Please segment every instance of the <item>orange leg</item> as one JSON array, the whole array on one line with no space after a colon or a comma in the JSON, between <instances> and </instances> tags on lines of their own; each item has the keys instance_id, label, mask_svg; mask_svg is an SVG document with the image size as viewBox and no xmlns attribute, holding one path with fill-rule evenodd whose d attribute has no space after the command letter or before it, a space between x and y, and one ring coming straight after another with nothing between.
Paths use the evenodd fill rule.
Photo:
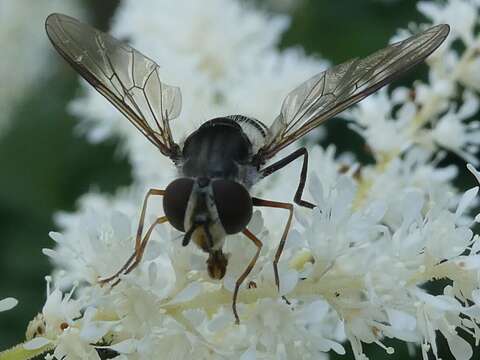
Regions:
<instances>
[{"instance_id":1,"label":"orange leg","mask_svg":"<svg viewBox=\"0 0 480 360\"><path fill-rule=\"evenodd\" d=\"M135 251L121 268L116 273L109 277L97 280L102 285L111 281L117 278L127 269L131 266L132 262L136 261L138 265L137 258L142 256L144 249L147 244L143 245L143 250L141 250L142 244L143 243L142 238L143 229L148 200L150 196L163 196L165 192L164 190L156 189L150 189L147 193L144 200L137 230L135 245ZM119 282L118 280L114 283L116 284Z\"/></svg>"},{"instance_id":2,"label":"orange leg","mask_svg":"<svg viewBox=\"0 0 480 360\"><path fill-rule=\"evenodd\" d=\"M278 263L284 248L286 240L291 224L293 213L293 205L290 203L279 202L267 200L256 198L252 198L253 206L277 208L284 209L289 211L288 219L286 224L278 247L275 256L273 263L275 279L275 281L278 291L280 284L278 272Z\"/></svg>"},{"instance_id":3,"label":"orange leg","mask_svg":"<svg viewBox=\"0 0 480 360\"><path fill-rule=\"evenodd\" d=\"M237 279L233 296L232 307L234 315L236 320L235 319L236 324L240 324L238 313L236 308L236 304L238 295L239 288L253 268L259 256L261 249L263 245L261 241L252 233L248 229L244 228L243 232L257 247L257 252L251 260L247 267L238 279Z\"/></svg>"},{"instance_id":4,"label":"orange leg","mask_svg":"<svg viewBox=\"0 0 480 360\"><path fill-rule=\"evenodd\" d=\"M147 244L150 238L151 234L156 226L162 224L166 222L168 222L168 220L166 216L162 216L162 217L157 218L154 223L152 223L140 245L139 250L136 252L134 262L128 266L129 267L125 270L125 274L127 274L131 272L140 262L142 258Z\"/></svg>"}]
</instances>

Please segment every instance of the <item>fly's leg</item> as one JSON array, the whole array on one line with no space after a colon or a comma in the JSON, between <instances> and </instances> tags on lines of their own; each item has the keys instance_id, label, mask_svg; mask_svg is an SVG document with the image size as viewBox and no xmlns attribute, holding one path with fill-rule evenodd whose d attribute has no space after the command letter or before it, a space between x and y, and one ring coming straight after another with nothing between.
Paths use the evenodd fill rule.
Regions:
<instances>
[{"instance_id":1,"label":"fly's leg","mask_svg":"<svg viewBox=\"0 0 480 360\"><path fill-rule=\"evenodd\" d=\"M147 207L148 200L150 196L162 196L165 194L165 190L155 189L150 189L147 193L143 202L142 209L137 230L135 245L135 251L126 262L116 273L111 276L102 279L98 279L98 282L102 285L111 281L118 278L125 270L131 266L132 262L134 262L137 258L142 256L144 250L141 250L142 244L142 236L144 225L145 216ZM115 284L116 284L120 281L116 281Z\"/></svg>"},{"instance_id":2,"label":"fly's leg","mask_svg":"<svg viewBox=\"0 0 480 360\"><path fill-rule=\"evenodd\" d=\"M235 286L233 297L232 306L236 324L239 324L240 322L236 306L239 288L253 268L259 256L261 249L263 245L261 241L252 233L248 229L244 229L243 232L257 247L257 252L251 260L247 267L237 280Z\"/></svg>"},{"instance_id":3,"label":"fly's leg","mask_svg":"<svg viewBox=\"0 0 480 360\"><path fill-rule=\"evenodd\" d=\"M284 158L269 166L259 171L264 178L275 172L281 169L293 161L302 156L304 157L301 171L299 183L294 197L294 202L299 205L308 208L313 209L316 205L306 201L302 200L302 196L306 181L308 166L308 153L306 148L302 147Z\"/></svg>"},{"instance_id":4,"label":"fly's leg","mask_svg":"<svg viewBox=\"0 0 480 360\"><path fill-rule=\"evenodd\" d=\"M253 206L264 207L277 208L284 209L289 211L289 216L282 235L279 245L277 249L273 263L275 282L278 290L280 290L280 284L278 272L278 263L284 248L286 240L291 224L293 213L293 205L290 203L279 202L255 198L252 198Z\"/></svg>"},{"instance_id":5,"label":"fly's leg","mask_svg":"<svg viewBox=\"0 0 480 360\"><path fill-rule=\"evenodd\" d=\"M144 252L154 228L158 225L169 221L165 215L161 217L157 218L155 222L151 224L151 225L141 242L138 252L137 249L133 255L133 260L125 270L123 274L128 274L137 267L141 260L143 256ZM114 286L116 285L121 281L118 279L111 285Z\"/></svg>"}]
</instances>

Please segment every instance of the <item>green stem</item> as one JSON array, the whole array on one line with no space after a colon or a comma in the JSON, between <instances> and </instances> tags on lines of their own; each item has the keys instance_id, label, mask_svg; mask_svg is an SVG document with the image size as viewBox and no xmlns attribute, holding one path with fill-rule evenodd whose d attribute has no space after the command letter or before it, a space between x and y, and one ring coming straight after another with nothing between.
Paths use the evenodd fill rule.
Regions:
<instances>
[{"instance_id":1,"label":"green stem","mask_svg":"<svg viewBox=\"0 0 480 360\"><path fill-rule=\"evenodd\" d=\"M49 344L41 348L33 350L28 350L24 348L22 343L0 353L0 360L27 360L32 359L35 357L46 353L54 348L53 344Z\"/></svg>"}]
</instances>

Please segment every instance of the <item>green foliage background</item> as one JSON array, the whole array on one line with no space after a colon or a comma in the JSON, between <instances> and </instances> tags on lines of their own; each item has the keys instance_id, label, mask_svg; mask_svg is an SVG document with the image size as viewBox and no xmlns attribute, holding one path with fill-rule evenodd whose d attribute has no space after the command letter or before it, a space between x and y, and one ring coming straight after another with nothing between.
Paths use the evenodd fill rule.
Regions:
<instances>
[{"instance_id":1,"label":"green foliage background","mask_svg":"<svg viewBox=\"0 0 480 360\"><path fill-rule=\"evenodd\" d=\"M79 92L77 77L73 71L58 59L50 65L55 68L53 75L32 87L21 101L13 117L10 131L0 141L0 297L13 296L21 301L14 310L0 314L0 351L23 340L27 324L41 309L45 299L45 285L44 276L50 272L51 267L46 257L42 255L41 248L53 246L47 232L55 229L51 216L58 210L75 210L75 199L93 187L109 193L130 182L129 164L115 153L115 140L97 146L88 144L84 138L74 135L73 129L77 120L66 111L66 106ZM282 46L301 45L308 54L318 54L335 64L355 56L363 56L385 45L398 27L406 27L409 21L422 21L415 7L416 1L368 0L304 0L294 12L290 30L284 36ZM114 0L85 0L81 3L89 11L92 24L104 30L119 1ZM361 149L361 140L347 130L344 124L333 121L327 125L331 134L327 141L336 143L340 149ZM386 355L384 351L372 346L367 350L373 360L387 358L392 360L409 358L404 345L400 345L394 355ZM460 179L459 186L463 188L474 185L472 179ZM425 75L424 67L409 76L408 81ZM258 0L259 5L268 9L275 0L267 1ZM449 352L443 349L444 359L448 358ZM457 158L451 160L462 164Z\"/></svg>"}]
</instances>

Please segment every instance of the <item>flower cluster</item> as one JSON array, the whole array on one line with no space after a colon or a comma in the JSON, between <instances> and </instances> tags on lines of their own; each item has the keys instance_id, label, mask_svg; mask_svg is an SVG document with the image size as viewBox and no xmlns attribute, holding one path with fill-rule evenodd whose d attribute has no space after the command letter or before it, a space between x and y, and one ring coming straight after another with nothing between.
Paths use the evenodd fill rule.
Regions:
<instances>
[{"instance_id":1,"label":"flower cluster","mask_svg":"<svg viewBox=\"0 0 480 360\"><path fill-rule=\"evenodd\" d=\"M79 16L78 1L67 2L59 0L39 0L33 2L11 1L1 1L0 6L0 42L2 46L2 65L0 69L0 76L2 83L0 90L0 132L3 133L8 124L9 119L15 107L29 89L53 68L48 64L48 60L53 58L47 38L41 30L46 16L53 11L70 13Z\"/></svg>"},{"instance_id":2,"label":"flower cluster","mask_svg":"<svg viewBox=\"0 0 480 360\"><path fill-rule=\"evenodd\" d=\"M147 188L165 186L175 177L175 168L91 89L71 107L82 119L81 125L94 142L113 135L122 137L124 149L133 165L134 184L112 196L90 193L81 198L77 212L58 214L57 221L62 231L51 235L57 246L43 250L57 265L54 275L55 290L48 290L47 304L33 324L41 324L42 333L30 333L26 347L32 349L54 344L56 358L99 358L102 351L110 351L122 359L185 359L297 359L328 358L328 351L345 354L344 342L349 341L356 359L367 359L362 344L376 343L390 353L396 350L384 345L384 338L394 338L420 346L424 360L432 353L438 360L437 333L443 334L455 359L470 359L474 350L460 332L480 341L480 240L471 228L480 218L469 215L476 202L478 186L460 194L451 184L459 171L458 167L441 165L446 153L453 152L471 163L468 168L480 183L480 173L474 169L480 136L478 123L470 119L478 110L479 36L476 32L480 3L466 0L450 0L441 4L425 1L417 7L433 23L450 22L453 31L446 43L429 60L429 81L377 93L347 113L352 129L362 135L375 162L362 165L353 154L338 157L333 145L324 150L315 144L315 137L308 137L310 171L306 197L318 205L314 210L295 208L295 218L279 266L281 289L277 292L271 264L288 215L280 210L255 212L248 228L264 243L259 259L240 292L238 302L240 324L235 324L231 308L233 285L257 249L241 235L228 236L225 249L231 255L226 276L221 282L208 278L204 254L193 246L181 247L182 234L166 224L156 228L140 265L113 288L98 286L97 278L110 275L120 268L132 252L140 204ZM268 15L233 0L211 0L195 3L186 0L134 2L124 1L115 17L112 34L128 37L133 45L157 60L167 71L168 83L181 86L185 103L181 118L174 120L173 133L184 136L201 122L215 116L240 113L270 122L279 110L282 97L298 83L326 66L322 61L306 57L299 49L278 50L276 44L289 23L287 17ZM262 197L282 201L290 201L296 185L284 179L297 179L300 167L292 164L279 174L260 182L252 191ZM424 285L439 279L447 279L439 294L429 292ZM151 202L147 222L162 213L161 202ZM65 297L60 289L74 287ZM409 31L401 31L396 37L404 37Z\"/></svg>"}]
</instances>

